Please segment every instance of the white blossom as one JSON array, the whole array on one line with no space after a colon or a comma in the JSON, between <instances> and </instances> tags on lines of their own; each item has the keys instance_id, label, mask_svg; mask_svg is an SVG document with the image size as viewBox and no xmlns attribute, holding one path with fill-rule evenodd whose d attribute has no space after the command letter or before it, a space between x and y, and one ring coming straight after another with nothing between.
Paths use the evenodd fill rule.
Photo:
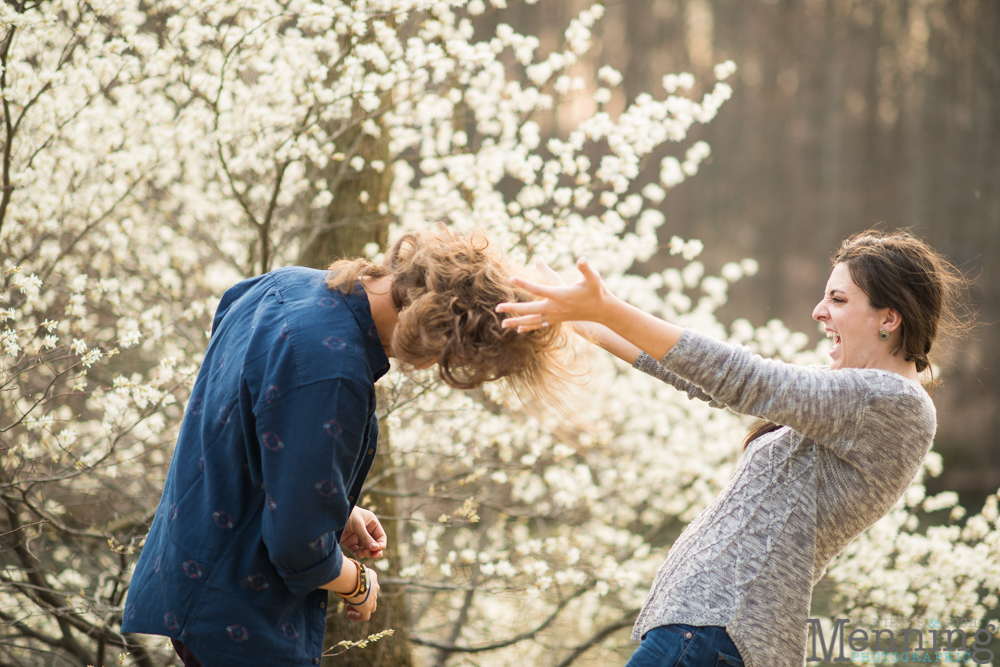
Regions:
<instances>
[{"instance_id":1,"label":"white blossom","mask_svg":"<svg viewBox=\"0 0 1000 667\"><path fill-rule=\"evenodd\" d=\"M727 79L730 76L736 71L737 67L735 62L731 60L727 60L714 66L714 76L720 81Z\"/></svg>"},{"instance_id":2,"label":"white blossom","mask_svg":"<svg viewBox=\"0 0 1000 667\"><path fill-rule=\"evenodd\" d=\"M14 145L10 213L0 236L4 257L27 257L20 269L4 268L17 299L0 309L3 379L19 364L52 363L65 372L58 399L32 407L42 365L31 367L12 400L28 416L10 435L13 463L65 480L58 497L157 497L219 300L228 286L260 271L258 233L270 209L272 267L294 264L304 235L335 203L336 180L386 172L392 191L363 190L358 201L394 222L389 239L441 219L461 234L482 228L514 265L543 256L568 282L578 280L574 259L586 255L615 293L648 312L790 361L820 363L826 340L810 350L808 337L775 321L759 328L744 319L726 327L714 317L731 283L759 272L755 259L728 261L716 277L699 261L702 241L675 236L665 203L669 190L706 167L710 146L687 140L693 124L710 122L731 94L732 62L717 65L712 89L695 99L692 74L667 75L663 92L642 94L620 111L607 108L622 75L588 52L603 6L584 7L550 43L502 24L478 42L468 17L486 12L486 3L390 0L358 5L337 1L170 3L153 22L145 5L126 0L108 5L54 4L51 15L0 8L0 20L22 32L12 43L5 100L18 109L38 94ZM436 610L459 608L467 586L475 588L460 641L489 644L534 627L573 594L553 631L477 657L477 664L556 664L556 643L570 647L639 605L668 547L648 540L661 526L693 521L724 486L735 467L745 423L607 358L579 349L574 359L588 379L577 393L583 425L527 409L499 382L473 392L450 390L430 370L406 376L394 368L379 383L400 495L400 578L460 587L437 592L432 610L413 620L413 634L441 639L451 628ZM978 590L996 591L996 501L961 526L914 527L918 509L961 522L964 509L945 494L929 498L915 487L901 506L836 558L827 574L843 611L904 611L919 604L937 614L982 612L990 603ZM94 562L91 576L73 561L99 550L75 547L54 557L60 586L84 585L87 600L76 619L120 617L97 580L128 585L118 558ZM541 124L563 95L587 95L592 90L595 111L555 138ZM631 272L656 252L660 237L669 238L666 268L646 276ZM383 148L372 154L335 138L340 130ZM76 11L95 37L80 40L67 17ZM941 474L941 458L932 452L924 466L928 475ZM371 242L363 252L378 261L382 248ZM79 236L69 254L56 239ZM58 55L71 42L70 60L60 68ZM42 628L45 612L23 615ZM271 20L292 11L296 21Z\"/></svg>"}]
</instances>

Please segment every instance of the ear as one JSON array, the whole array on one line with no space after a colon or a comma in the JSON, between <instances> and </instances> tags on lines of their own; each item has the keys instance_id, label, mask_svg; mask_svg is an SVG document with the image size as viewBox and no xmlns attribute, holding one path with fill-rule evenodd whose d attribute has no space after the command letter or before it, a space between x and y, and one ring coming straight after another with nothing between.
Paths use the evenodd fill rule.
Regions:
<instances>
[{"instance_id":1,"label":"ear","mask_svg":"<svg viewBox=\"0 0 1000 667\"><path fill-rule=\"evenodd\" d=\"M899 312L891 307L884 309L881 321L881 329L891 332L896 331L902 324L902 318Z\"/></svg>"}]
</instances>

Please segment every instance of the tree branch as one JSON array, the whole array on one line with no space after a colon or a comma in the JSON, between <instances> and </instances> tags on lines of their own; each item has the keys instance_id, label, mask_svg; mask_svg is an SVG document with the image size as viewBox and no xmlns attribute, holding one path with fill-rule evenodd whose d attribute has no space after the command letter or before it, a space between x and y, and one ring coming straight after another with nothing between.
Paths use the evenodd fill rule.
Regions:
<instances>
[{"instance_id":1,"label":"tree branch","mask_svg":"<svg viewBox=\"0 0 1000 667\"><path fill-rule=\"evenodd\" d=\"M551 615L532 631L519 634L507 640L475 647L464 647L449 643L440 642L411 635L410 641L416 644L447 651L465 653L480 653L500 649L527 640L533 639L553 623L564 608L573 600L591 589L590 585L579 590L569 597L561 601Z\"/></svg>"},{"instance_id":2,"label":"tree branch","mask_svg":"<svg viewBox=\"0 0 1000 667\"><path fill-rule=\"evenodd\" d=\"M474 561L471 570L469 587L465 593L461 609L454 623L447 643L452 646L460 636L462 629L466 625L476 590L476 585L480 570L478 561ZM447 649L441 648L438 653L434 667L444 667L452 652ZM477 551L482 551L487 539L487 531L481 531Z\"/></svg>"},{"instance_id":3,"label":"tree branch","mask_svg":"<svg viewBox=\"0 0 1000 667\"><path fill-rule=\"evenodd\" d=\"M13 189L10 180L10 172L14 131L9 104L6 93L4 93L2 99L5 140L3 148L2 165L2 197L0 197L0 232L5 220L5 214L11 198ZM7 78L9 50L16 32L16 28L11 26L0 50L0 90L7 91Z\"/></svg>"},{"instance_id":4,"label":"tree branch","mask_svg":"<svg viewBox=\"0 0 1000 667\"><path fill-rule=\"evenodd\" d=\"M55 595L45 578L41 563L28 549L24 540L18 539L14 544L14 550L23 566L22 570L35 589L33 596L29 592L29 597L42 601L46 607L56 608L65 607L64 603ZM62 632L62 637L59 641L59 646L70 653L84 664L93 664L93 656L72 636L72 625L69 618L65 615L50 610ZM17 530L22 526L16 509L11 503L5 503L7 507L7 517L12 529ZM93 628L85 624L85 632L89 633ZM81 623L82 619L74 619Z\"/></svg>"},{"instance_id":5,"label":"tree branch","mask_svg":"<svg viewBox=\"0 0 1000 667\"><path fill-rule=\"evenodd\" d=\"M629 611L617 621L604 627L596 633L584 643L574 649L568 656L558 663L557 667L568 667L578 658L595 645L602 641L607 637L617 631L633 624L640 609L636 608Z\"/></svg>"}]
</instances>

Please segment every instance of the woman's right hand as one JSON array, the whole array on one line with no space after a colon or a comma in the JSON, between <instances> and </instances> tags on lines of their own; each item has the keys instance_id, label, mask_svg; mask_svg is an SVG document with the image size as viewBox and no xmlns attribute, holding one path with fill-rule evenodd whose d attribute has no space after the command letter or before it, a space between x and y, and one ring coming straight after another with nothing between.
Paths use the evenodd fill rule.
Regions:
<instances>
[{"instance_id":1,"label":"woman's right hand","mask_svg":"<svg viewBox=\"0 0 1000 667\"><path fill-rule=\"evenodd\" d=\"M632 362L642 350L655 359L662 359L684 334L683 328L667 322L634 307L617 298L606 289L600 276L581 257L576 264L584 279L574 285L552 286L536 283L515 277L510 280L541 299L535 301L502 303L495 307L497 313L512 313L500 323L503 328L515 328L520 333L568 321L581 322L593 322L608 328L614 337L600 337L599 344L626 361Z\"/></svg>"},{"instance_id":2,"label":"woman's right hand","mask_svg":"<svg viewBox=\"0 0 1000 667\"><path fill-rule=\"evenodd\" d=\"M348 619L355 622L361 622L369 620L372 613L377 609L377 598L379 593L380 587L377 580L377 574L373 568L366 568L366 572L368 579L369 592L362 603L359 598L358 604L353 604L347 599L344 600Z\"/></svg>"},{"instance_id":3,"label":"woman's right hand","mask_svg":"<svg viewBox=\"0 0 1000 667\"><path fill-rule=\"evenodd\" d=\"M633 345L604 325L595 322L585 321L574 321L571 326L575 332L587 340L601 347L630 364L634 363L641 351ZM541 276L541 283L550 286L566 286L561 277L546 264L544 260L540 258L535 261L536 268ZM523 330L519 326L519 331Z\"/></svg>"},{"instance_id":4,"label":"woman's right hand","mask_svg":"<svg viewBox=\"0 0 1000 667\"><path fill-rule=\"evenodd\" d=\"M506 328L516 327L520 333L567 321L584 321L599 322L607 315L605 302L610 296L599 276L582 257L576 264L584 279L573 285L563 285L561 279L546 266L542 273L546 284L536 283L514 276L510 281L542 299L534 301L500 303L495 311L514 315L503 320L501 327ZM552 275L558 282L553 282Z\"/></svg>"}]
</instances>

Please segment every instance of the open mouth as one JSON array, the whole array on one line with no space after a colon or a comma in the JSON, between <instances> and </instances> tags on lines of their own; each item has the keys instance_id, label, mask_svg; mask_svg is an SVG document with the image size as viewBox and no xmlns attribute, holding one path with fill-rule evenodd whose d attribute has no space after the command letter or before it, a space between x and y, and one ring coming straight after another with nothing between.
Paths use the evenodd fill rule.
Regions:
<instances>
[{"instance_id":1,"label":"open mouth","mask_svg":"<svg viewBox=\"0 0 1000 667\"><path fill-rule=\"evenodd\" d=\"M832 339L834 343L834 347L840 346L841 341L841 337L837 332L827 329L826 331L827 337Z\"/></svg>"}]
</instances>

